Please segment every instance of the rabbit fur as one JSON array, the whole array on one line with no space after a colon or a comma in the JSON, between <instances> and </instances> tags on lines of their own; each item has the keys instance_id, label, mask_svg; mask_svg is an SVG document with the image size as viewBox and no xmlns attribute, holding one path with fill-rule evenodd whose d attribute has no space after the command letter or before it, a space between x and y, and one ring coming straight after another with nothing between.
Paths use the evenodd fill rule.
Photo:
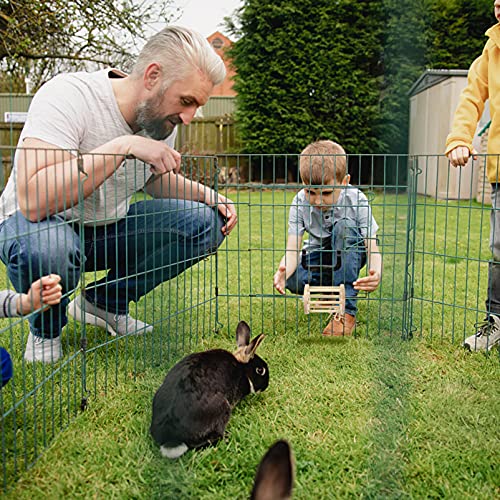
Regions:
<instances>
[{"instance_id":1,"label":"rabbit fur","mask_svg":"<svg viewBox=\"0 0 500 500\"><path fill-rule=\"evenodd\" d=\"M250 500L287 500L291 498L294 478L294 467L291 447L287 441L283 440L279 440L272 445L262 459L257 470L251 495Z\"/></svg>"},{"instance_id":2,"label":"rabbit fur","mask_svg":"<svg viewBox=\"0 0 500 500\"><path fill-rule=\"evenodd\" d=\"M162 455L169 458L177 458L189 449L196 448L213 443L222 438L233 407L248 394L265 390L269 382L269 370L266 362L254 353L264 338L264 334L260 334L250 341L250 328L246 322L240 321L236 331L237 349L234 354L222 349L215 349L188 355L176 364L167 374L162 384L154 396L150 431L155 441L159 444Z\"/></svg>"}]
</instances>

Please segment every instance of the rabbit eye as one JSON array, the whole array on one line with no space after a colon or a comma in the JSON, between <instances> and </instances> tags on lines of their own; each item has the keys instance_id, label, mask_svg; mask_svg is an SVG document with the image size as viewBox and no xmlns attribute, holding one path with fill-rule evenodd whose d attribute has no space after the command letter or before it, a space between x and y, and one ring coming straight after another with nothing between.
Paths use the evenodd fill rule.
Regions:
<instances>
[{"instance_id":1,"label":"rabbit eye","mask_svg":"<svg viewBox=\"0 0 500 500\"><path fill-rule=\"evenodd\" d=\"M256 369L256 373L261 376L262 376L266 373L266 369L263 367L257 367Z\"/></svg>"}]
</instances>

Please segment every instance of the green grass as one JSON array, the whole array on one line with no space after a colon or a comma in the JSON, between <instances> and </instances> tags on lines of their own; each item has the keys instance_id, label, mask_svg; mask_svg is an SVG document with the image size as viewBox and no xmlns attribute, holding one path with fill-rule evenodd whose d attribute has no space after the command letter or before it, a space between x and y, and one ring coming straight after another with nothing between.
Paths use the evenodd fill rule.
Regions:
<instances>
[{"instance_id":1,"label":"green grass","mask_svg":"<svg viewBox=\"0 0 500 500\"><path fill-rule=\"evenodd\" d=\"M218 302L214 300L215 258L208 259L171 283L166 283L138 305L136 315L155 321L155 336L110 341L103 332L89 328L85 377L79 349L80 326L72 323L64 334L66 354L77 352L75 359L65 362L51 381L37 390L37 403L31 398L15 412L4 419L4 455L9 483L14 473L12 450L17 442L17 480L4 498L228 498L248 498L257 464L270 443L286 437L293 446L297 467L294 499L352 497L379 498L496 498L500 496L499 355L467 354L459 345L482 313L486 285L488 219L475 203L444 203L420 197L414 215L415 231L407 228L413 224L405 195L376 194L372 205L381 229L381 243L384 254L384 277L380 291L360 300L359 325L355 339L325 339L318 335L326 318L316 315L305 316L299 299L274 296L271 279L285 246L287 205L294 193L281 191L242 191L229 196L238 203L239 225L217 256ZM241 318L251 323L254 333L264 332L268 335L258 351L269 362L271 382L267 392L244 399L234 410L225 439L216 446L187 454L175 461L164 460L148 434L152 397L170 366L185 353L215 347L234 349L234 329ZM32 388L33 368L21 364L22 341L15 337L16 371L24 374ZM407 234L415 250L413 262L407 258ZM44 444L51 445L27 472L22 471L42 451ZM89 398L86 412L78 411L82 394ZM401 341L401 334L409 329L414 333L413 341ZM11 394L2 395L4 409L9 407ZM12 328L13 336L21 332L21 325ZM37 377L48 376L38 367ZM16 384L17 400L23 390ZM412 285L414 300L407 300Z\"/></svg>"}]
</instances>

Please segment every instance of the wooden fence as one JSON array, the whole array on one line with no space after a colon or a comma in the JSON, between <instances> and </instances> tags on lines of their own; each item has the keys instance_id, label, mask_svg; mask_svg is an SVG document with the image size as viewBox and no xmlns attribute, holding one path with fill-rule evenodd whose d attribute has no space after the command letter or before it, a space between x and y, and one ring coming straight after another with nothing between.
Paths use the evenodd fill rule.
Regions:
<instances>
[{"instance_id":1,"label":"wooden fence","mask_svg":"<svg viewBox=\"0 0 500 500\"><path fill-rule=\"evenodd\" d=\"M223 117L203 118L195 118L188 127L183 125L179 127L175 145L176 149L184 155L199 156L209 156L222 155L224 159L221 166L223 173L222 177L227 178L234 162L230 160L231 155L238 152L239 144L237 140L236 125L234 119L228 115ZM8 123L0 122L0 191L4 187L11 170L14 148L17 144L23 125L22 123Z\"/></svg>"},{"instance_id":2,"label":"wooden fence","mask_svg":"<svg viewBox=\"0 0 500 500\"><path fill-rule=\"evenodd\" d=\"M239 147L236 135L236 128L234 120L231 116L226 116L222 117L202 118L195 118L190 125L179 127L176 142L176 149L185 154L194 154L204 155L209 154L234 153L238 151ZM23 123L8 123L0 122L0 147L5 146L16 146L23 126Z\"/></svg>"}]
</instances>

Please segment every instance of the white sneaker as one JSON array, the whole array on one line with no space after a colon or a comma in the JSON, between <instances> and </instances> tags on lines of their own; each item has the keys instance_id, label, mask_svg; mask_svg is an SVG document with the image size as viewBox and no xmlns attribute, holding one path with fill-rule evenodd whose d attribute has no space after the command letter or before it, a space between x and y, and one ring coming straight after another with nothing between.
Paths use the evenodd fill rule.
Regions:
<instances>
[{"instance_id":1,"label":"white sneaker","mask_svg":"<svg viewBox=\"0 0 500 500\"><path fill-rule=\"evenodd\" d=\"M153 332L153 326L136 319L129 315L115 315L97 307L80 295L68 304L67 314L77 321L106 329L112 336L139 335L145 333Z\"/></svg>"},{"instance_id":2,"label":"white sneaker","mask_svg":"<svg viewBox=\"0 0 500 500\"><path fill-rule=\"evenodd\" d=\"M470 351L490 351L495 346L500 344L500 318L496 315L491 314L483 323L476 324L477 330L475 334L465 339L463 346Z\"/></svg>"},{"instance_id":3,"label":"white sneaker","mask_svg":"<svg viewBox=\"0 0 500 500\"><path fill-rule=\"evenodd\" d=\"M59 336L52 339L48 338L45 338L34 335L30 332L28 336L24 357L26 361L31 362L56 363L63 355L61 340Z\"/></svg>"}]
</instances>

